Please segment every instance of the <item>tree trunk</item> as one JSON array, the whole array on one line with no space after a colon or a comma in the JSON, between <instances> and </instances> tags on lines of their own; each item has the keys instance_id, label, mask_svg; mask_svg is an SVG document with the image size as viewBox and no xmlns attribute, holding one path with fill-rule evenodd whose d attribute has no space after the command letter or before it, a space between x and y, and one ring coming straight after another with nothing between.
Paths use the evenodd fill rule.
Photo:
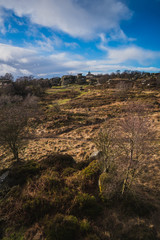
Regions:
<instances>
[{"instance_id":1,"label":"tree trunk","mask_svg":"<svg viewBox=\"0 0 160 240\"><path fill-rule=\"evenodd\" d=\"M20 161L19 156L18 148L16 147L14 147L13 151L14 159L18 160L17 161L17 162Z\"/></svg>"}]
</instances>

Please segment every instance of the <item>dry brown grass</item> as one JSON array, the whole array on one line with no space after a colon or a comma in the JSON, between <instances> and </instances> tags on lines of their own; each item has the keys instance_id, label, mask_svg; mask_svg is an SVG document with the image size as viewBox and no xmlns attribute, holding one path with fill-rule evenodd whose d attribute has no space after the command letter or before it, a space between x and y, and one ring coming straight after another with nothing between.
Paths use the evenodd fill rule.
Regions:
<instances>
[{"instance_id":1,"label":"dry brown grass","mask_svg":"<svg viewBox=\"0 0 160 240\"><path fill-rule=\"evenodd\" d=\"M86 90L86 94L72 100L68 103L61 105L61 113L55 115L55 113L51 111L48 112L46 116L42 116L43 119L36 129L36 134L35 138L30 140L28 145L22 152L20 157L26 160L33 159L38 161L44 155L54 152L58 152L67 153L73 156L78 161L84 160L87 153L87 155L96 150L92 140L96 135L100 127L102 127L108 119L112 120L113 124L122 116L125 106L127 102L121 99L116 93L117 90L109 89L97 89L91 86L91 89ZM137 101L147 102L152 105L149 113L150 117L155 123L158 133L160 130L159 124L160 114L158 102L160 104L159 91L142 91L141 93L134 91L128 93L128 101ZM148 177L147 183L150 188L155 188L159 187L160 178L159 169L159 161L157 155L153 159L149 159L147 167L149 169L146 173ZM42 100L44 110L54 99L72 98L75 92L70 90L63 91L49 94ZM2 150L0 153L1 163L2 161L1 169L5 166L6 159L10 165L12 161L11 156Z\"/></svg>"}]
</instances>

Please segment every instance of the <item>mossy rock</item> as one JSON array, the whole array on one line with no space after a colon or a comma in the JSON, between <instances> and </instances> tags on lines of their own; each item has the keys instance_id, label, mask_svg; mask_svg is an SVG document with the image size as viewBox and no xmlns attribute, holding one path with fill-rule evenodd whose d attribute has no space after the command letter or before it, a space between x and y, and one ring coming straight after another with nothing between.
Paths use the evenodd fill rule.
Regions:
<instances>
[{"instance_id":1,"label":"mossy rock","mask_svg":"<svg viewBox=\"0 0 160 240\"><path fill-rule=\"evenodd\" d=\"M58 214L53 218L53 220L48 223L47 222L46 231L47 240L72 240L76 240L79 232L79 224L78 219L74 216L70 215L66 215Z\"/></svg>"},{"instance_id":2,"label":"mossy rock","mask_svg":"<svg viewBox=\"0 0 160 240\"><path fill-rule=\"evenodd\" d=\"M134 226L128 231L122 235L120 239L123 240L158 240L159 238L157 236L156 230L154 228L150 228L144 224L139 224L141 225L136 225Z\"/></svg>"},{"instance_id":3,"label":"mossy rock","mask_svg":"<svg viewBox=\"0 0 160 240\"><path fill-rule=\"evenodd\" d=\"M88 159L81 161L77 162L76 167L78 170L82 170L87 167L88 167L88 165L92 162L88 157Z\"/></svg>"},{"instance_id":4,"label":"mossy rock","mask_svg":"<svg viewBox=\"0 0 160 240\"><path fill-rule=\"evenodd\" d=\"M102 196L104 200L109 200L114 198L115 196L120 194L121 188L121 183L118 179L116 175L116 173L112 172L104 172L106 173L102 173L99 178L99 189Z\"/></svg>"},{"instance_id":5,"label":"mossy rock","mask_svg":"<svg viewBox=\"0 0 160 240\"><path fill-rule=\"evenodd\" d=\"M8 176L8 183L11 187L15 185L22 185L26 183L27 179L31 178L36 175L39 174L40 170L40 168L39 164L33 161L26 161L28 162L24 162L16 163L16 165L12 167Z\"/></svg>"},{"instance_id":6,"label":"mossy rock","mask_svg":"<svg viewBox=\"0 0 160 240\"><path fill-rule=\"evenodd\" d=\"M83 216L84 216L88 217L92 219L96 218L100 214L102 210L102 206L97 202L96 198L92 195L90 195L86 193L79 193L75 198L73 201L73 203L71 209L71 213L72 211L74 215Z\"/></svg>"},{"instance_id":7,"label":"mossy rock","mask_svg":"<svg viewBox=\"0 0 160 240\"><path fill-rule=\"evenodd\" d=\"M53 168L58 171L61 171L66 168L71 167L71 168L75 167L76 163L74 159L72 158L73 157L67 154L62 154L56 153L54 154L48 155L44 158L41 160L40 165L44 168L49 168L49 167Z\"/></svg>"},{"instance_id":8,"label":"mossy rock","mask_svg":"<svg viewBox=\"0 0 160 240\"><path fill-rule=\"evenodd\" d=\"M95 160L93 161L85 168L81 171L81 175L83 179L88 180L92 180L98 177L100 173L100 169L98 161Z\"/></svg>"},{"instance_id":9,"label":"mossy rock","mask_svg":"<svg viewBox=\"0 0 160 240\"><path fill-rule=\"evenodd\" d=\"M99 162L95 160L91 162L87 167L82 170L80 174L80 178L81 186L83 191L92 192L98 191L99 190L98 185L98 181L101 171L99 166Z\"/></svg>"},{"instance_id":10,"label":"mossy rock","mask_svg":"<svg viewBox=\"0 0 160 240\"><path fill-rule=\"evenodd\" d=\"M75 168L67 167L69 168L65 168L62 173L63 178L64 177L67 177L74 174L76 171L76 169Z\"/></svg>"}]
</instances>

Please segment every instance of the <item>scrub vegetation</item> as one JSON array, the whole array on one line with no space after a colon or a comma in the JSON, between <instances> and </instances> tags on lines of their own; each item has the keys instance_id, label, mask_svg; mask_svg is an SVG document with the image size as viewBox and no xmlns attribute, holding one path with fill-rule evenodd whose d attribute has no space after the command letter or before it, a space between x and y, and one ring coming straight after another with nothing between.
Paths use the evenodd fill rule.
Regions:
<instances>
[{"instance_id":1,"label":"scrub vegetation","mask_svg":"<svg viewBox=\"0 0 160 240\"><path fill-rule=\"evenodd\" d=\"M159 126L160 116L160 95L158 86L145 87L140 85L127 87L122 83L108 85L104 80L103 84L93 85L86 84L82 86L77 85L61 86L50 86L49 82L37 83L32 78L30 83L16 82L14 88L8 88L1 89L0 100L0 121L1 125L0 132L0 239L5 240L116 240L160 240L160 178L159 143L160 130Z\"/></svg>"}]
</instances>

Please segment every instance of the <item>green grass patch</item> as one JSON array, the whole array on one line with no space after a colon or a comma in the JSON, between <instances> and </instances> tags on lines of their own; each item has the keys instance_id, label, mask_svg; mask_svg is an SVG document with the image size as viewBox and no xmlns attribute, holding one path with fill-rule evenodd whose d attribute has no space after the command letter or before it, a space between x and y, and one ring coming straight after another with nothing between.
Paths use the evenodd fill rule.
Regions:
<instances>
[{"instance_id":1,"label":"green grass patch","mask_svg":"<svg viewBox=\"0 0 160 240\"><path fill-rule=\"evenodd\" d=\"M63 105L69 102L71 99L61 99L56 102L60 105Z\"/></svg>"}]
</instances>

